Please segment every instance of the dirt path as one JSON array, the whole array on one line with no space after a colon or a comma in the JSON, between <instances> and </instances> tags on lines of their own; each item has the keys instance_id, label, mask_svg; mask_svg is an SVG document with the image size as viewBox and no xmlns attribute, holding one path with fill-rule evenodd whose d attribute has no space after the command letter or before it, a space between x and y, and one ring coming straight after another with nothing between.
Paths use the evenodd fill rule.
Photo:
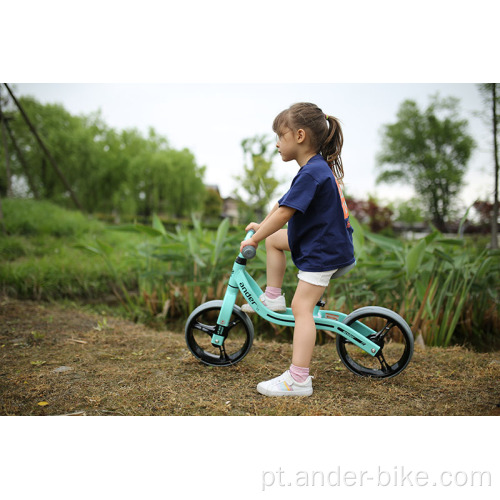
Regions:
<instances>
[{"instance_id":1,"label":"dirt path","mask_svg":"<svg viewBox=\"0 0 500 500\"><path fill-rule=\"evenodd\" d=\"M480 354L458 347L446 349L434 348L417 348L412 363L402 375L386 381L373 381L354 376L340 363L333 343L317 346L312 371L315 376L314 393L310 398L267 398L254 391L258 382L276 375L288 366L291 353L290 345L276 342L256 341L249 355L235 367L215 368L202 365L188 352L182 333L155 330L120 319L105 317L74 306L18 301L3 297L0 301L0 415L357 415L500 415L500 352Z\"/></svg>"}]
</instances>

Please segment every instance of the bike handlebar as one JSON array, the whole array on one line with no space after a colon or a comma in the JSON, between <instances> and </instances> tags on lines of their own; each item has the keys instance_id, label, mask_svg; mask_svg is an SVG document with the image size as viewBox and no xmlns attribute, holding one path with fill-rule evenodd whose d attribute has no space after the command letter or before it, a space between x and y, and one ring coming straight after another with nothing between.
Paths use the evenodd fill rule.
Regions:
<instances>
[{"instance_id":1,"label":"bike handlebar","mask_svg":"<svg viewBox=\"0 0 500 500\"><path fill-rule=\"evenodd\" d=\"M256 253L256 248L250 245L248 245L244 247L241 253L244 258L247 259L252 259L255 257ZM248 231L244 240L245 241L249 239L255 234L255 230L251 230L249 231Z\"/></svg>"}]
</instances>

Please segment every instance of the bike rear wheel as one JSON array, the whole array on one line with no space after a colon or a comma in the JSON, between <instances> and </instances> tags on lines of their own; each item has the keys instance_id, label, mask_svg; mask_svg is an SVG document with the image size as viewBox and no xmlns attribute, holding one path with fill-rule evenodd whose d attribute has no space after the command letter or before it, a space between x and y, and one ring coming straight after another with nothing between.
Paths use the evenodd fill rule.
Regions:
<instances>
[{"instance_id":1,"label":"bike rear wheel","mask_svg":"<svg viewBox=\"0 0 500 500\"><path fill-rule=\"evenodd\" d=\"M389 378L399 374L404 370L412 358L414 346L413 335L408 325L402 317L390 310L380 307L373 306L359 309L347 316L343 322L360 332L365 331L367 326L374 332L367 335L370 340L380 346L379 352L373 357L342 336L337 334L336 344L338 355L346 367L356 375L374 378Z\"/></svg>"},{"instance_id":2,"label":"bike rear wheel","mask_svg":"<svg viewBox=\"0 0 500 500\"><path fill-rule=\"evenodd\" d=\"M248 353L253 343L254 331L253 324L248 317L238 306L234 306L227 329L227 337L222 346L214 346L211 342L212 336L217 330L217 321L222 305L222 301L216 300L201 305L193 311L186 322L185 333L186 342L193 355L205 364L213 366L227 366L235 364L242 360Z\"/></svg>"}]
</instances>

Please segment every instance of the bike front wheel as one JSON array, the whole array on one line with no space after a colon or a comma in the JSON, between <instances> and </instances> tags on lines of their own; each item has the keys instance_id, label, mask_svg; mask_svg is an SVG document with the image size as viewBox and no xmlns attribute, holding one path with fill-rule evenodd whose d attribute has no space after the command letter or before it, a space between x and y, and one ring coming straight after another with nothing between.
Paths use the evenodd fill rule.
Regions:
<instances>
[{"instance_id":1,"label":"bike front wheel","mask_svg":"<svg viewBox=\"0 0 500 500\"><path fill-rule=\"evenodd\" d=\"M346 367L354 373L360 376L375 378L389 378L399 374L406 368L412 357L414 348L414 341L412 332L405 320L396 313L381 307L373 306L358 309L346 317L343 322L361 333L365 332L370 340L380 346L379 352L374 357L367 353L342 336L337 333L336 344L338 355Z\"/></svg>"},{"instance_id":2,"label":"bike front wheel","mask_svg":"<svg viewBox=\"0 0 500 500\"><path fill-rule=\"evenodd\" d=\"M238 306L234 306L227 328L227 337L222 346L215 346L211 344L212 336L217 330L217 321L222 305L222 301L216 300L201 305L193 311L186 322L185 333L186 342L193 355L205 364L215 366L227 366L236 364L247 355L253 343L254 331L253 324L248 317Z\"/></svg>"}]
</instances>

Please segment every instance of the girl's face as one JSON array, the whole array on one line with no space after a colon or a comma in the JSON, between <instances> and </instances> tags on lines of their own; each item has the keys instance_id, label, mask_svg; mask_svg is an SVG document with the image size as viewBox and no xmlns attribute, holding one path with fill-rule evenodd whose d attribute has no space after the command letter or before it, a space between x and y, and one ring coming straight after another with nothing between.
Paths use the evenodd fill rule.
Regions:
<instances>
[{"instance_id":1,"label":"girl's face","mask_svg":"<svg viewBox=\"0 0 500 500\"><path fill-rule=\"evenodd\" d=\"M298 143L295 137L295 135L291 129L285 129L278 134L277 138L277 142L276 146L282 158L282 160L286 162L297 159L297 155L298 149L297 150Z\"/></svg>"}]
</instances>

